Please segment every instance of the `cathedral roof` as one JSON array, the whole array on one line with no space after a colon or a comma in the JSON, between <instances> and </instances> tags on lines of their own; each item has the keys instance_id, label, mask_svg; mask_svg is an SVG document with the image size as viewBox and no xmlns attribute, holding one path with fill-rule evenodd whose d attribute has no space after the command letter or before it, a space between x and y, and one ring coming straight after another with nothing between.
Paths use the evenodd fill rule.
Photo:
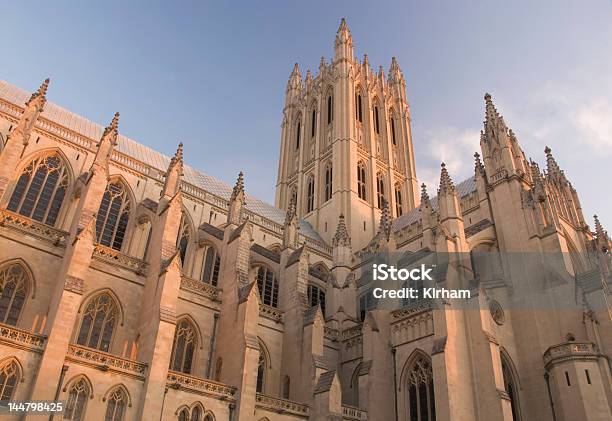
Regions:
<instances>
[{"instance_id":1,"label":"cathedral roof","mask_svg":"<svg viewBox=\"0 0 612 421\"><path fill-rule=\"evenodd\" d=\"M40 117L51 121L96 142L101 138L104 127L48 101ZM165 173L170 163L171 158L119 133L115 150ZM233 188L228 184L198 170L188 165L184 165L184 171L183 180L186 182L229 201ZM261 200L246 194L246 208L258 215L281 225L285 222L285 212ZM23 104L30 98L31 93L0 79L0 99L23 108ZM300 220L300 233L321 243L325 243L308 222Z\"/></svg>"},{"instance_id":2,"label":"cathedral roof","mask_svg":"<svg viewBox=\"0 0 612 421\"><path fill-rule=\"evenodd\" d=\"M418 207L411 210L407 213L397 218L393 222L393 230L397 231L419 220L420 216L419 208ZM475 177L471 177L455 185L455 189L460 197L461 198L470 194L476 190L476 186ZM431 199L431 204L434 211L438 210L438 200L437 196Z\"/></svg>"}]
</instances>

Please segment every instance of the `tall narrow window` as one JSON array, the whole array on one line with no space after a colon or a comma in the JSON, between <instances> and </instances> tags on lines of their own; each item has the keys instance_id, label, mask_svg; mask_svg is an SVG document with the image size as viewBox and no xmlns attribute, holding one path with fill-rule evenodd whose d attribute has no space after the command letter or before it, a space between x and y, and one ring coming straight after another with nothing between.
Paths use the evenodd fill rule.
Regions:
<instances>
[{"instance_id":1,"label":"tall narrow window","mask_svg":"<svg viewBox=\"0 0 612 421\"><path fill-rule=\"evenodd\" d=\"M181 410L178 417L178 421L189 421L189 411L185 408Z\"/></svg>"},{"instance_id":2,"label":"tall narrow window","mask_svg":"<svg viewBox=\"0 0 612 421\"><path fill-rule=\"evenodd\" d=\"M116 387L114 391L108 396L107 401L107 407L105 417L105 421L123 421L126 408L127 404L127 396L125 391L120 387Z\"/></svg>"},{"instance_id":3,"label":"tall narrow window","mask_svg":"<svg viewBox=\"0 0 612 421\"><path fill-rule=\"evenodd\" d=\"M260 354L258 364L257 378L256 385L256 392L259 393L263 393L264 388L265 374L265 359L263 355L263 351L260 351Z\"/></svg>"},{"instance_id":4,"label":"tall narrow window","mask_svg":"<svg viewBox=\"0 0 612 421\"><path fill-rule=\"evenodd\" d=\"M290 377L287 375L285 375L283 381L283 392L282 397L285 399L289 399L290 395Z\"/></svg>"},{"instance_id":5,"label":"tall narrow window","mask_svg":"<svg viewBox=\"0 0 612 421\"><path fill-rule=\"evenodd\" d=\"M313 211L314 209L314 202L315 198L314 195L315 191L314 182L314 178L312 175L308 178L307 191L307 201L306 212L308 213Z\"/></svg>"},{"instance_id":6,"label":"tall narrow window","mask_svg":"<svg viewBox=\"0 0 612 421\"><path fill-rule=\"evenodd\" d=\"M408 398L409 402L408 408L410 421L436 421L435 401L432 370L430 360L423 355L419 355L412 364L407 379Z\"/></svg>"},{"instance_id":7,"label":"tall narrow window","mask_svg":"<svg viewBox=\"0 0 612 421\"><path fill-rule=\"evenodd\" d=\"M0 267L0 287L1 291L0 300L0 323L15 326L19 318L25 301L28 295L30 280L24 268L18 263L8 263Z\"/></svg>"},{"instance_id":8,"label":"tall narrow window","mask_svg":"<svg viewBox=\"0 0 612 421\"><path fill-rule=\"evenodd\" d=\"M202 280L204 283L208 283L214 286L218 285L220 266L221 260L219 255L216 250L213 246L209 246L206 250L202 275Z\"/></svg>"},{"instance_id":9,"label":"tall narrow window","mask_svg":"<svg viewBox=\"0 0 612 421\"><path fill-rule=\"evenodd\" d=\"M380 134L379 114L379 110L378 106L375 106L374 109L374 122L375 130L376 134Z\"/></svg>"},{"instance_id":10,"label":"tall narrow window","mask_svg":"<svg viewBox=\"0 0 612 421\"><path fill-rule=\"evenodd\" d=\"M518 400L518 392L514 378L513 374L510 368L510 364L506 357L502 354L501 362L502 366L502 371L505 391L507 392L511 404L512 418L513 421L519 421L519 417L518 413L519 409Z\"/></svg>"},{"instance_id":11,"label":"tall narrow window","mask_svg":"<svg viewBox=\"0 0 612 421\"><path fill-rule=\"evenodd\" d=\"M172 370L190 374L192 369L194 354L197 344L197 338L195 329L191 323L187 320L183 318L176 326L170 367Z\"/></svg>"},{"instance_id":12,"label":"tall narrow window","mask_svg":"<svg viewBox=\"0 0 612 421\"><path fill-rule=\"evenodd\" d=\"M331 199L332 195L332 190L333 184L332 180L333 176L333 170L332 163L330 162L326 165L325 172L325 186L324 197L325 201L327 201Z\"/></svg>"},{"instance_id":13,"label":"tall narrow window","mask_svg":"<svg viewBox=\"0 0 612 421\"><path fill-rule=\"evenodd\" d=\"M69 184L69 177L67 168L58 154L35 158L22 172L17 182L7 207L11 211L18 213L51 226L55 224Z\"/></svg>"},{"instance_id":14,"label":"tall narrow window","mask_svg":"<svg viewBox=\"0 0 612 421\"><path fill-rule=\"evenodd\" d=\"M296 150L300 148L301 132L301 124L298 120L297 124L296 135Z\"/></svg>"},{"instance_id":15,"label":"tall narrow window","mask_svg":"<svg viewBox=\"0 0 612 421\"><path fill-rule=\"evenodd\" d=\"M356 99L356 118L358 122L362 123L363 121L363 113L362 98L360 94L357 94Z\"/></svg>"},{"instance_id":16,"label":"tall narrow window","mask_svg":"<svg viewBox=\"0 0 612 421\"><path fill-rule=\"evenodd\" d=\"M200 407L198 406L196 406L192 409L190 421L201 421L202 411Z\"/></svg>"},{"instance_id":17,"label":"tall narrow window","mask_svg":"<svg viewBox=\"0 0 612 421\"><path fill-rule=\"evenodd\" d=\"M20 379L20 371L19 367L15 361L10 361L0 368L0 401L8 401L12 400L17 384Z\"/></svg>"},{"instance_id":18,"label":"tall narrow window","mask_svg":"<svg viewBox=\"0 0 612 421\"><path fill-rule=\"evenodd\" d=\"M90 390L88 384L84 379L80 379L71 386L63 415L63 419L74 421L78 421L85 420L85 411L88 398L89 400Z\"/></svg>"},{"instance_id":19,"label":"tall narrow window","mask_svg":"<svg viewBox=\"0 0 612 421\"><path fill-rule=\"evenodd\" d=\"M97 239L99 243L117 250L121 250L129 218L131 208L131 204L127 188L121 181L113 181L107 185L106 190L103 196L97 216L96 223L96 227Z\"/></svg>"},{"instance_id":20,"label":"tall narrow window","mask_svg":"<svg viewBox=\"0 0 612 421\"><path fill-rule=\"evenodd\" d=\"M108 293L103 293L90 300L85 309L82 320L77 339L78 344L108 352L116 323L118 314L118 310L114 300Z\"/></svg>"},{"instance_id":21,"label":"tall narrow window","mask_svg":"<svg viewBox=\"0 0 612 421\"><path fill-rule=\"evenodd\" d=\"M315 306L320 305L324 314L325 312L325 293L324 289L318 286L313 284L309 284L307 290L309 303L311 307Z\"/></svg>"},{"instance_id":22,"label":"tall narrow window","mask_svg":"<svg viewBox=\"0 0 612 421\"><path fill-rule=\"evenodd\" d=\"M392 141L393 145L396 145L397 143L396 138L395 119L393 118L391 118L391 129Z\"/></svg>"},{"instance_id":23,"label":"tall narrow window","mask_svg":"<svg viewBox=\"0 0 612 421\"><path fill-rule=\"evenodd\" d=\"M314 109L312 110L311 123L311 137L314 137L316 132L316 109Z\"/></svg>"},{"instance_id":24,"label":"tall narrow window","mask_svg":"<svg viewBox=\"0 0 612 421\"><path fill-rule=\"evenodd\" d=\"M377 177L377 204L378 208L382 208L383 202L384 197L385 199L384 183L383 174L378 172Z\"/></svg>"},{"instance_id":25,"label":"tall narrow window","mask_svg":"<svg viewBox=\"0 0 612 421\"><path fill-rule=\"evenodd\" d=\"M403 211L402 195L401 191L401 187L398 183L395 187L395 194L396 212L396 216L398 217L402 215Z\"/></svg>"},{"instance_id":26,"label":"tall narrow window","mask_svg":"<svg viewBox=\"0 0 612 421\"><path fill-rule=\"evenodd\" d=\"M363 200L367 200L366 195L366 173L365 164L361 161L360 161L357 166L358 193L359 198Z\"/></svg>"},{"instance_id":27,"label":"tall narrow window","mask_svg":"<svg viewBox=\"0 0 612 421\"><path fill-rule=\"evenodd\" d=\"M260 296L263 304L268 305L274 307L278 307L278 289L279 291L278 283L275 276L273 272L265 267L260 266L257 271L257 283Z\"/></svg>"},{"instance_id":28,"label":"tall narrow window","mask_svg":"<svg viewBox=\"0 0 612 421\"><path fill-rule=\"evenodd\" d=\"M333 98L330 94L327 99L327 123L328 125L332 123L333 121Z\"/></svg>"},{"instance_id":29,"label":"tall narrow window","mask_svg":"<svg viewBox=\"0 0 612 421\"><path fill-rule=\"evenodd\" d=\"M181 217L179 232L178 233L176 247L179 252L182 264L184 265L187 254L188 244L189 246L190 235L191 231L189 221L187 216L183 213Z\"/></svg>"}]
</instances>

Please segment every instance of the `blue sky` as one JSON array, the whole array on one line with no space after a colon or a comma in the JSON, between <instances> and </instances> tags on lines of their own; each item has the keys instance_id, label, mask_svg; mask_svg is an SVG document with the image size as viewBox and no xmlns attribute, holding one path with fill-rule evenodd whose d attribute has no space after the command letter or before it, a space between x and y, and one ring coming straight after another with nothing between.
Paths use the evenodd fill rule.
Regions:
<instances>
[{"instance_id":1,"label":"blue sky","mask_svg":"<svg viewBox=\"0 0 612 421\"><path fill-rule=\"evenodd\" d=\"M247 191L273 204L285 86L294 62L298 62L304 75L307 68L316 70L321 56L332 57L334 36L341 17L346 17L353 36L358 58L367 53L372 66L388 69L392 55L396 56L405 76L411 109L418 177L435 191L440 161L445 160L456 182L471 175L484 113L483 94L488 91L527 154L544 166L544 145L549 145L562 168L579 193L588 221L597 212L605 226L612 231L612 196L610 192L612 141L612 0L514 2L440 1L361 2L357 1L177 2L6 2L2 5L0 35L3 41L0 78L33 91L46 76L52 79L48 96L51 101L104 125L116 110L121 112L120 132L169 155L180 141L184 141L187 163L232 184L238 171L245 170Z\"/></svg>"}]
</instances>

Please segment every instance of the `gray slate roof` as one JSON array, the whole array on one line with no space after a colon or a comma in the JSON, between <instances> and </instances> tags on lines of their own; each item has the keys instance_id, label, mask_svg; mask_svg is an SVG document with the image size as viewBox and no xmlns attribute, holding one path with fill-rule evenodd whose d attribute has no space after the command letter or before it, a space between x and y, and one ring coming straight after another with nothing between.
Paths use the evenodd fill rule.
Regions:
<instances>
[{"instance_id":1,"label":"gray slate roof","mask_svg":"<svg viewBox=\"0 0 612 421\"><path fill-rule=\"evenodd\" d=\"M97 142L101 137L104 127L55 104L47 100L42 116L43 117ZM169 157L119 133L116 150L159 170L165 172L170 162ZM186 182L229 201L232 191L232 187L226 183L185 164L183 178ZM261 200L246 194L246 207L256 214L282 225L285 218L285 212ZM30 98L31 93L0 79L0 98L13 104L23 108L25 103ZM319 242L325 243L308 222L300 220L300 233Z\"/></svg>"},{"instance_id":2,"label":"gray slate roof","mask_svg":"<svg viewBox=\"0 0 612 421\"><path fill-rule=\"evenodd\" d=\"M420 216L419 212L419 208L415 208L403 215L393 221L393 230L397 231L419 220ZM468 195L476 190L476 186L475 177L471 177L456 185L455 188L460 198ZM438 210L438 201L437 196L431 199L431 202L433 210Z\"/></svg>"}]
</instances>

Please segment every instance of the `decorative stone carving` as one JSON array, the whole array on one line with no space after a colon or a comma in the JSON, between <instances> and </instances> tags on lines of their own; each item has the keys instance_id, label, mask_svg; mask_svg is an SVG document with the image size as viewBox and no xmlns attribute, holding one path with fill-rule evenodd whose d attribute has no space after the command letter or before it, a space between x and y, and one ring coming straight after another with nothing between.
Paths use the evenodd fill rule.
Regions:
<instances>
[{"instance_id":1,"label":"decorative stone carving","mask_svg":"<svg viewBox=\"0 0 612 421\"><path fill-rule=\"evenodd\" d=\"M71 276L67 276L64 285L64 290L72 292L81 295L83 294L84 286L84 280L76 277Z\"/></svg>"}]
</instances>

